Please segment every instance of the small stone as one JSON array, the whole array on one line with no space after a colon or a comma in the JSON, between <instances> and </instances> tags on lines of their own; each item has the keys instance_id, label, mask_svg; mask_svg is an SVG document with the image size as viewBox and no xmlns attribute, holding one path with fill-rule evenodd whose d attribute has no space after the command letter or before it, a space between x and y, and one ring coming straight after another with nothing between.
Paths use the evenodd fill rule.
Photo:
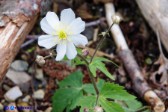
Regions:
<instances>
[{"instance_id":1,"label":"small stone","mask_svg":"<svg viewBox=\"0 0 168 112\"><path fill-rule=\"evenodd\" d=\"M21 84L29 82L31 79L31 77L25 72L21 72L15 71L11 69L9 69L6 75L6 77L13 81L15 84Z\"/></svg>"},{"instance_id":2,"label":"small stone","mask_svg":"<svg viewBox=\"0 0 168 112\"><path fill-rule=\"evenodd\" d=\"M30 95L25 96L22 100L24 102L29 102L30 98L31 98Z\"/></svg>"},{"instance_id":3,"label":"small stone","mask_svg":"<svg viewBox=\"0 0 168 112\"><path fill-rule=\"evenodd\" d=\"M12 88L6 92L4 96L7 101L14 101L18 98L23 95L19 87L17 86L16 86Z\"/></svg>"},{"instance_id":4,"label":"small stone","mask_svg":"<svg viewBox=\"0 0 168 112\"><path fill-rule=\"evenodd\" d=\"M51 112L52 111L52 107L48 107L45 111L46 112Z\"/></svg>"},{"instance_id":5,"label":"small stone","mask_svg":"<svg viewBox=\"0 0 168 112\"><path fill-rule=\"evenodd\" d=\"M38 89L40 90L35 91L33 95L33 98L40 100L42 100L44 97L45 93L43 89Z\"/></svg>"},{"instance_id":6,"label":"small stone","mask_svg":"<svg viewBox=\"0 0 168 112\"><path fill-rule=\"evenodd\" d=\"M41 69L37 69L36 72L35 78L39 80L43 80L44 78L43 70Z\"/></svg>"},{"instance_id":7,"label":"small stone","mask_svg":"<svg viewBox=\"0 0 168 112\"><path fill-rule=\"evenodd\" d=\"M28 63L25 61L19 60L15 60L17 61L14 61L11 65L12 68L17 71L26 71L28 68Z\"/></svg>"},{"instance_id":8,"label":"small stone","mask_svg":"<svg viewBox=\"0 0 168 112\"><path fill-rule=\"evenodd\" d=\"M4 107L0 102L0 111L2 111Z\"/></svg>"}]
</instances>

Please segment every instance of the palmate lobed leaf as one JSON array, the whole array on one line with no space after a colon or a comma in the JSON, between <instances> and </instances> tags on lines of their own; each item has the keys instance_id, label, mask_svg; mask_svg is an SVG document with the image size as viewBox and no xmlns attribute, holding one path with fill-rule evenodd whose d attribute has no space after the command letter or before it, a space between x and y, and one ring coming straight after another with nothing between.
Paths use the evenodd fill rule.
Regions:
<instances>
[{"instance_id":1,"label":"palmate lobed leaf","mask_svg":"<svg viewBox=\"0 0 168 112\"><path fill-rule=\"evenodd\" d=\"M92 62L89 66L90 71L91 71L94 76L95 77L96 77L96 73L97 69L104 73L106 76L113 80L114 80L114 78L110 72L109 73L104 63L102 62L113 62L105 58L99 57L95 57Z\"/></svg>"},{"instance_id":2,"label":"palmate lobed leaf","mask_svg":"<svg viewBox=\"0 0 168 112\"><path fill-rule=\"evenodd\" d=\"M96 96L85 96L81 97L77 102L77 105L81 107L80 110L80 112L84 112L84 109L88 109L89 111L90 112L94 111L93 110L93 108L95 104L96 100Z\"/></svg>"},{"instance_id":3,"label":"palmate lobed leaf","mask_svg":"<svg viewBox=\"0 0 168 112\"><path fill-rule=\"evenodd\" d=\"M82 88L83 83L82 82L83 78L83 74L79 71L77 71L68 76L63 80L59 83L60 88L67 87L74 87L72 88L76 87L76 90L78 87L78 89Z\"/></svg>"},{"instance_id":4,"label":"palmate lobed leaf","mask_svg":"<svg viewBox=\"0 0 168 112\"><path fill-rule=\"evenodd\" d=\"M83 89L86 93L91 94L97 95L96 94L96 92L93 86L93 84L85 84L83 85ZM98 90L100 91L105 82L104 80L100 79L98 79L97 84Z\"/></svg>"},{"instance_id":5,"label":"palmate lobed leaf","mask_svg":"<svg viewBox=\"0 0 168 112\"><path fill-rule=\"evenodd\" d=\"M142 103L136 100L130 100L123 103L125 103L125 107L124 105L123 107L125 111L126 112L137 112L139 110L140 111L141 109L141 112L152 112L147 108L143 107ZM145 109L144 110L144 108L145 108Z\"/></svg>"},{"instance_id":6,"label":"palmate lobed leaf","mask_svg":"<svg viewBox=\"0 0 168 112\"><path fill-rule=\"evenodd\" d=\"M61 88L57 89L52 99L53 103L52 102L53 108L52 112L62 112L65 110L67 111L65 112L70 112L77 107L80 107L80 112L83 112L85 108L86 109L89 109L89 112L94 112L93 110L95 105L96 99L96 94L92 84L83 84L82 80L83 78L83 76L81 72L79 71L73 73L59 83L60 87ZM99 96L98 103L105 111L106 112L132 112L137 109L141 107L141 105L137 103L134 107L131 107L132 103L135 103L136 100L134 96L131 95L125 91L123 87L116 84L110 83L103 80L99 79L97 83L98 88L100 92ZM122 105L119 101L121 102L125 102L126 105Z\"/></svg>"},{"instance_id":7,"label":"palmate lobed leaf","mask_svg":"<svg viewBox=\"0 0 168 112\"><path fill-rule=\"evenodd\" d=\"M124 109L118 104L111 101L109 101L105 98L102 96L100 96L99 99L99 103L103 108L105 111L106 112L124 112Z\"/></svg>"},{"instance_id":8,"label":"palmate lobed leaf","mask_svg":"<svg viewBox=\"0 0 168 112\"><path fill-rule=\"evenodd\" d=\"M117 84L106 82L102 88L100 92L100 95L104 96L103 97L112 99L117 100L124 100L122 101L132 100L136 98L136 97L130 94L125 90L124 89L122 86L120 86Z\"/></svg>"},{"instance_id":9,"label":"palmate lobed leaf","mask_svg":"<svg viewBox=\"0 0 168 112\"><path fill-rule=\"evenodd\" d=\"M63 112L63 111L66 107L66 111L69 112L76 107L76 103L79 98L83 96L82 83L83 76L81 72L79 71L73 73L67 77L62 81L59 84L60 88L57 90L56 91L52 99L53 103L52 102L53 106L53 110L51 111L56 112Z\"/></svg>"},{"instance_id":10,"label":"palmate lobed leaf","mask_svg":"<svg viewBox=\"0 0 168 112\"><path fill-rule=\"evenodd\" d=\"M85 97L87 101L88 100L92 97L92 98L95 96L91 96L89 97L84 96L83 91L84 93L85 84L83 84L82 80L83 78L83 74L79 71L73 73L67 77L62 81L59 84L60 88L56 90L56 91L53 97L52 98L53 104L52 102L53 108L52 112L63 112L66 108L66 112L69 112L74 109L78 106L82 108L80 109L89 108L90 108L91 104L93 104L94 101L95 103L94 99L92 99L92 103L88 103L84 104L85 100L84 102ZM87 85L88 89L89 88L92 88L92 85ZM92 93L90 92L89 91L89 90L86 92Z\"/></svg>"},{"instance_id":11,"label":"palmate lobed leaf","mask_svg":"<svg viewBox=\"0 0 168 112\"><path fill-rule=\"evenodd\" d=\"M103 108L105 111L106 112L125 112L126 109L122 107L124 106L120 104L121 103L114 102L118 100L125 101L126 101L126 102L131 100L135 100L135 97L131 95L125 90L124 89L123 87L113 83L106 82L105 84L104 82L104 84L100 91L100 96L98 102Z\"/></svg>"},{"instance_id":12,"label":"palmate lobed leaf","mask_svg":"<svg viewBox=\"0 0 168 112\"><path fill-rule=\"evenodd\" d=\"M73 91L71 88L67 88L67 89L62 88L57 90L52 98L53 99L52 102L53 100L52 105L53 109L52 112L63 112L63 111L69 104L72 99L71 100L72 97L70 96L78 94L77 93L77 91Z\"/></svg>"}]
</instances>

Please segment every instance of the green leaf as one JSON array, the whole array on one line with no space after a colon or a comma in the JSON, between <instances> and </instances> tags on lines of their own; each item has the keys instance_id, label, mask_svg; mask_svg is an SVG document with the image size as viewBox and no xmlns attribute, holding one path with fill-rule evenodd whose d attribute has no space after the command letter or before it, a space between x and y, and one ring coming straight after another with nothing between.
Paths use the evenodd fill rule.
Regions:
<instances>
[{"instance_id":1,"label":"green leaf","mask_svg":"<svg viewBox=\"0 0 168 112\"><path fill-rule=\"evenodd\" d=\"M123 108L118 104L107 100L107 99L101 96L99 98L99 103L103 108L105 111L106 112L124 112Z\"/></svg>"},{"instance_id":2,"label":"green leaf","mask_svg":"<svg viewBox=\"0 0 168 112\"><path fill-rule=\"evenodd\" d=\"M134 96L130 94L125 90L124 89L123 87L113 83L107 83L109 82L105 83L100 92L100 95L105 96L103 97L117 100L124 100L124 101L136 99L135 98Z\"/></svg>"},{"instance_id":3,"label":"green leaf","mask_svg":"<svg viewBox=\"0 0 168 112\"><path fill-rule=\"evenodd\" d=\"M109 62L113 64L117 67L119 66L112 61L106 58L100 57L96 57L92 60L96 61L107 62Z\"/></svg>"},{"instance_id":4,"label":"green leaf","mask_svg":"<svg viewBox=\"0 0 168 112\"><path fill-rule=\"evenodd\" d=\"M80 112L84 112L84 109L89 109L89 112L93 111L93 107L95 106L96 98L96 96L85 96L81 97L77 102L77 105L81 107L80 110Z\"/></svg>"},{"instance_id":5,"label":"green leaf","mask_svg":"<svg viewBox=\"0 0 168 112\"><path fill-rule=\"evenodd\" d=\"M60 89L58 89L52 98L53 100L53 104L52 102L53 106L53 112L63 112L63 111L65 108L66 107L71 103L74 97L74 96L78 96L79 93L80 95L80 91L77 91L70 88L65 88L67 89L62 88Z\"/></svg>"},{"instance_id":6,"label":"green leaf","mask_svg":"<svg viewBox=\"0 0 168 112\"><path fill-rule=\"evenodd\" d=\"M76 57L76 58L72 60L72 64L77 66L78 65L85 65L85 62L78 57Z\"/></svg>"},{"instance_id":7,"label":"green leaf","mask_svg":"<svg viewBox=\"0 0 168 112\"><path fill-rule=\"evenodd\" d=\"M60 89L57 89L53 97L52 98L52 105L53 109L52 112L62 112L67 111L65 112L70 112L77 107L80 107L80 112L83 112L84 109L89 109L89 112L94 112L94 108L96 101L97 96L96 95L95 91L92 84L83 84L83 74L79 71L73 73L67 77L62 81L59 84ZM96 84L98 88L100 93L99 94L98 105L102 106L105 111L106 112L125 112L133 112L141 107L141 105L136 102L135 97L126 92L123 87L116 84L106 82L106 84L104 80L99 79L97 83ZM134 106L133 108L132 106L134 104ZM138 104L135 104L133 103L137 103Z\"/></svg>"},{"instance_id":8,"label":"green leaf","mask_svg":"<svg viewBox=\"0 0 168 112\"><path fill-rule=\"evenodd\" d=\"M73 73L67 77L62 81L59 84L60 88L56 91L52 99L53 103L52 102L53 106L53 112L63 112L63 111L66 107L66 111L69 112L76 107L76 102L77 102L79 98L83 96L82 82L83 76L81 72L79 71Z\"/></svg>"},{"instance_id":9,"label":"green leaf","mask_svg":"<svg viewBox=\"0 0 168 112\"><path fill-rule=\"evenodd\" d=\"M91 85L84 84L83 85L82 79L83 81L83 74L79 71L73 73L67 77L62 81L59 84L60 89L57 89L53 97L52 98L52 102L53 112L64 112L62 111L66 110L66 112L69 112L77 107L77 106L82 108L80 109L84 109L84 107L86 107L90 108L92 104L92 109L93 107L93 101L95 104L95 96L84 96L90 94L93 89L91 90L87 89L87 92L84 88L86 89L86 85L87 85L88 88L92 88ZM96 84L102 86L103 81L101 80L99 84ZM85 104L84 103L88 101L90 102ZM85 91L85 95L84 92L84 90Z\"/></svg>"},{"instance_id":10,"label":"green leaf","mask_svg":"<svg viewBox=\"0 0 168 112\"><path fill-rule=\"evenodd\" d=\"M124 87L120 86L117 84L106 82L103 86L101 90L100 89L100 94L99 98L98 103L99 104L102 106L105 111L106 112L133 112L128 110L131 110L131 109L129 109L129 106L132 106L131 101L136 101L135 97L131 95L125 90L124 91ZM135 110L134 108L136 108L136 109L142 106L140 105L142 104L137 103L132 109L132 110Z\"/></svg>"},{"instance_id":11,"label":"green leaf","mask_svg":"<svg viewBox=\"0 0 168 112\"><path fill-rule=\"evenodd\" d=\"M82 75L81 71L77 71L73 73L67 77L62 81L59 83L59 85L62 89L62 87L66 87L70 86L71 87L75 87L79 88L82 87L83 73Z\"/></svg>"},{"instance_id":12,"label":"green leaf","mask_svg":"<svg viewBox=\"0 0 168 112\"><path fill-rule=\"evenodd\" d=\"M88 93L96 95L95 88L94 90L93 84L87 84L83 85L83 90ZM104 80L100 79L98 79L97 86L99 91L100 91L105 82Z\"/></svg>"},{"instance_id":13,"label":"green leaf","mask_svg":"<svg viewBox=\"0 0 168 112\"><path fill-rule=\"evenodd\" d=\"M105 62L106 61L107 62L111 62L111 61L105 58L99 57L95 57L92 62L89 66L89 68L94 77L96 77L96 70L98 69L102 72L108 77L113 80L114 80L114 78L110 72L109 73L104 63L103 64L103 60Z\"/></svg>"},{"instance_id":14,"label":"green leaf","mask_svg":"<svg viewBox=\"0 0 168 112\"><path fill-rule=\"evenodd\" d=\"M90 65L89 63L89 68L94 77L96 77L96 70L97 70L96 66L93 66L95 65L91 63Z\"/></svg>"},{"instance_id":15,"label":"green leaf","mask_svg":"<svg viewBox=\"0 0 168 112\"><path fill-rule=\"evenodd\" d=\"M97 62L97 68L102 72L108 77L113 80L114 80L114 78L110 72L109 73L104 63L99 62L98 64ZM101 64L101 65L100 66L100 64Z\"/></svg>"},{"instance_id":16,"label":"green leaf","mask_svg":"<svg viewBox=\"0 0 168 112\"><path fill-rule=\"evenodd\" d=\"M127 106L127 109L129 109L129 111L135 111L143 106L142 105L142 104L136 100L131 100L126 102L125 102ZM135 106L132 106L133 105Z\"/></svg>"},{"instance_id":17,"label":"green leaf","mask_svg":"<svg viewBox=\"0 0 168 112\"><path fill-rule=\"evenodd\" d=\"M131 100L123 102L126 104L123 106L123 107L125 111L126 112L135 112L139 110L140 111L141 109L141 112L150 112L148 108L147 110L147 108L142 106L141 102L140 102L135 99L136 100Z\"/></svg>"},{"instance_id":18,"label":"green leaf","mask_svg":"<svg viewBox=\"0 0 168 112\"><path fill-rule=\"evenodd\" d=\"M78 54L82 54L82 49L77 47L76 49Z\"/></svg>"},{"instance_id":19,"label":"green leaf","mask_svg":"<svg viewBox=\"0 0 168 112\"><path fill-rule=\"evenodd\" d=\"M72 101L67 107L66 111L69 112L71 112L69 111L75 109L78 105L78 103L77 103L80 98L83 97L83 92L81 90L80 92L75 94L71 96L72 100L71 98Z\"/></svg>"}]
</instances>

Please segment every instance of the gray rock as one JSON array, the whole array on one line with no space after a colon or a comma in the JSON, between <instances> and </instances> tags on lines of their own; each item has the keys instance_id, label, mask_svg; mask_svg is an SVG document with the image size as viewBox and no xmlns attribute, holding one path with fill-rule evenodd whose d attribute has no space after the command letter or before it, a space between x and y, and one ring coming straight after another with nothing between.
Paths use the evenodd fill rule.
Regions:
<instances>
[{"instance_id":1,"label":"gray rock","mask_svg":"<svg viewBox=\"0 0 168 112\"><path fill-rule=\"evenodd\" d=\"M31 77L25 72L21 72L15 71L11 69L9 69L6 75L7 79L8 78L16 84L21 84L29 82L31 79Z\"/></svg>"},{"instance_id":2,"label":"gray rock","mask_svg":"<svg viewBox=\"0 0 168 112\"><path fill-rule=\"evenodd\" d=\"M44 97L45 93L43 89L38 89L40 90L35 91L33 95L33 98L40 100L42 100Z\"/></svg>"},{"instance_id":3,"label":"gray rock","mask_svg":"<svg viewBox=\"0 0 168 112\"><path fill-rule=\"evenodd\" d=\"M44 78L43 70L41 69L36 69L36 71L35 78L39 80L43 80Z\"/></svg>"},{"instance_id":4,"label":"gray rock","mask_svg":"<svg viewBox=\"0 0 168 112\"><path fill-rule=\"evenodd\" d=\"M19 60L14 61L11 65L11 69L12 68L17 71L26 71L28 68L28 63L25 61Z\"/></svg>"},{"instance_id":5,"label":"gray rock","mask_svg":"<svg viewBox=\"0 0 168 112\"><path fill-rule=\"evenodd\" d=\"M18 98L23 95L23 94L18 86L16 86L12 88L6 92L4 96L7 101L14 101Z\"/></svg>"}]
</instances>

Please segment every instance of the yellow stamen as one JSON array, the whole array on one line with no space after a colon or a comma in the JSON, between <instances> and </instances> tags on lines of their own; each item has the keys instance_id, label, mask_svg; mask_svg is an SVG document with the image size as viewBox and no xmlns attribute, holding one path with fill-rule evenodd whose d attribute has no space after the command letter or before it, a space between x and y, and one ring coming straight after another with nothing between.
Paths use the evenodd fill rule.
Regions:
<instances>
[{"instance_id":1,"label":"yellow stamen","mask_svg":"<svg viewBox=\"0 0 168 112\"><path fill-rule=\"evenodd\" d=\"M58 34L59 38L60 39L63 40L61 39L66 39L67 37L67 35L65 31L61 30L61 32L60 30Z\"/></svg>"}]
</instances>

